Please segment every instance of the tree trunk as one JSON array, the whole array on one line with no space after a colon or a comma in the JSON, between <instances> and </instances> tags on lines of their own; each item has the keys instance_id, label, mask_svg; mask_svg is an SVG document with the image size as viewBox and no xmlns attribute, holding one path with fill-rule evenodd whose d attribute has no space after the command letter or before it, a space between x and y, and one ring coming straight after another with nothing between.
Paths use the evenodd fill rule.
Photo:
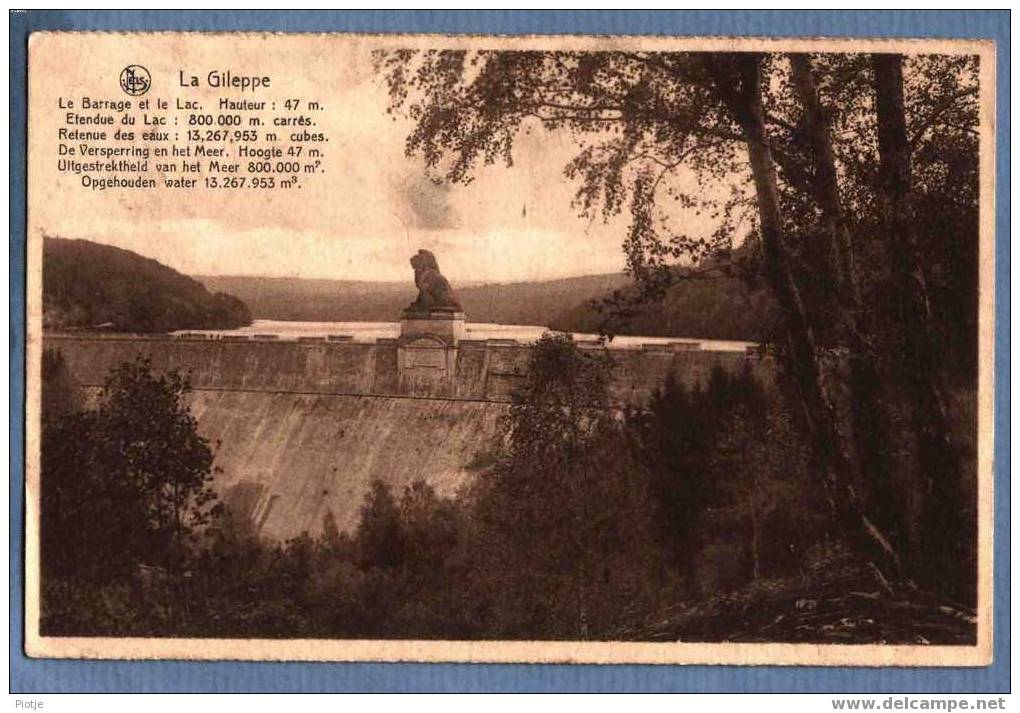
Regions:
<instances>
[{"instance_id":1,"label":"tree trunk","mask_svg":"<svg viewBox=\"0 0 1020 713\"><path fill-rule=\"evenodd\" d=\"M751 528L752 576L754 583L758 583L760 579L760 525L756 499L759 495L760 485L759 470L755 462L750 466L752 474L752 486L748 495L748 504ZM750 445L745 443L743 447L744 451L742 460L744 461L742 465L745 473L749 470L747 461L746 452Z\"/></svg>"},{"instance_id":2,"label":"tree trunk","mask_svg":"<svg viewBox=\"0 0 1020 713\"><path fill-rule=\"evenodd\" d=\"M895 573L899 567L898 556L886 537L865 514L853 484L852 467L839 426L836 413L825 384L814 335L793 275L783 232L775 168L766 131L761 96L761 56L750 52L730 55L712 55L705 58L705 65L719 96L742 129L746 141L750 166L756 190L766 278L782 312L791 351L791 369L801 397L810 438L824 472L824 480L836 513L846 533L866 555L874 558L878 566Z\"/></svg>"},{"instance_id":3,"label":"tree trunk","mask_svg":"<svg viewBox=\"0 0 1020 713\"><path fill-rule=\"evenodd\" d=\"M855 273L855 264L852 242L839 191L835 160L831 142L828 118L821 104L812 73L809 55L793 53L790 57L793 81L804 112L804 127L807 136L814 175L815 198L822 209L831 244L831 252L836 258L836 287L842 305L846 310L845 321L853 325L852 338L860 339L860 334L856 327L860 299Z\"/></svg>"},{"instance_id":4,"label":"tree trunk","mask_svg":"<svg viewBox=\"0 0 1020 713\"><path fill-rule=\"evenodd\" d=\"M919 482L923 483L924 502L922 508L919 546L922 556L918 573L933 584L958 579L961 541L959 463L947 422L941 361L932 315L926 278L919 255L919 247L913 219L911 161L904 107L902 57L896 54L877 54L872 57L875 81L881 189L886 244L888 249L902 341L894 351L898 355L899 368L912 410L912 420L918 447Z\"/></svg>"},{"instance_id":5,"label":"tree trunk","mask_svg":"<svg viewBox=\"0 0 1020 713\"><path fill-rule=\"evenodd\" d=\"M853 242L841 197L828 117L821 103L813 76L809 54L791 54L790 59L793 82L804 113L803 121L813 172L813 191L815 200L822 212L829 244L829 253L833 255L836 268L831 276L838 299L849 355L851 412L855 450L866 482L871 486L873 510L883 529L893 535L899 549L903 544L896 535L905 531L902 521L903 500L892 483L886 456L888 445L886 434L889 422L887 409L881 398L882 382L876 357L860 322L861 300L856 274Z\"/></svg>"}]
</instances>

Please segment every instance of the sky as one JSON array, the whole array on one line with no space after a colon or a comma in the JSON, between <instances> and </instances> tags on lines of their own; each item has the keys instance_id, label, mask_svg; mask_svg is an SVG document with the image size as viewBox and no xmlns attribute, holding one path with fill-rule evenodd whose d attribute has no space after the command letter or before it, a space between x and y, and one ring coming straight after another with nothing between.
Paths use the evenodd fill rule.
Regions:
<instances>
[{"instance_id":1,"label":"sky","mask_svg":"<svg viewBox=\"0 0 1020 713\"><path fill-rule=\"evenodd\" d=\"M578 149L569 136L538 131L520 137L515 146L513 167L496 166L480 169L471 185L436 185L426 178L421 160L405 156L404 143L411 123L386 115L387 91L371 64L370 41L364 38L262 36L241 42L220 36L213 41L191 36L186 44L167 35L142 41L123 36L110 39L108 51L91 44L88 52L76 52L65 38L54 38L52 47L32 46L36 74L51 80L33 82L30 97L30 191L32 228L41 234L92 240L133 250L191 275L248 275L377 280L411 280L408 258L422 247L436 253L442 271L453 280L515 281L622 271L625 218L608 225L579 218L570 201L576 187L563 177L563 168ZM244 94L244 98L278 100L290 96L317 100L326 105L318 120L329 137L323 174L303 181L302 189L286 191L92 191L81 186L79 176L58 174L55 135L65 113L57 108L59 97L122 98L115 77L131 61L146 65L153 78L151 97L194 98L211 107L219 96L241 96L210 89L180 89L178 72L204 76L210 67L272 77L272 91Z\"/></svg>"}]
</instances>

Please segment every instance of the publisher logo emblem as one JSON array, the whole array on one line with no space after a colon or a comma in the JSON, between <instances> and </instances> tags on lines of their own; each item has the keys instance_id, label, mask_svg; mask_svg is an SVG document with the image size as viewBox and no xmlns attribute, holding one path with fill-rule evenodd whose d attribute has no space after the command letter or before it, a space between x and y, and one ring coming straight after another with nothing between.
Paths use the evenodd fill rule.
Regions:
<instances>
[{"instance_id":1,"label":"publisher logo emblem","mask_svg":"<svg viewBox=\"0 0 1020 713\"><path fill-rule=\"evenodd\" d=\"M119 81L121 87L125 93L134 96L139 96L145 94L149 89L151 85L151 78L147 69L140 65L129 65L122 70Z\"/></svg>"}]
</instances>

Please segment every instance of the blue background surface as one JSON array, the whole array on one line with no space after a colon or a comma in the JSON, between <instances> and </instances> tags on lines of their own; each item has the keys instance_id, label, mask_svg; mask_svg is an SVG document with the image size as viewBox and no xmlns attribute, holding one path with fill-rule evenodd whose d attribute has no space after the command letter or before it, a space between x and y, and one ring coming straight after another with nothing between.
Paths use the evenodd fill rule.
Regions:
<instances>
[{"instance_id":1,"label":"blue background surface","mask_svg":"<svg viewBox=\"0 0 1020 713\"><path fill-rule=\"evenodd\" d=\"M314 11L35 11L10 16L11 163L10 168L10 595L10 686L12 692L152 692L203 691L207 692L454 691L887 692L1008 692L1010 687L1009 435L1009 270L1010 42L1009 11ZM995 40L997 55L996 260L995 442L995 664L985 668L883 669L805 667L506 665L454 664L342 664L190 662L112 662L33 660L23 654L23 516L24 439L26 58L28 33L37 30L318 31L470 33L571 33L604 34L908 37L979 38Z\"/></svg>"}]
</instances>

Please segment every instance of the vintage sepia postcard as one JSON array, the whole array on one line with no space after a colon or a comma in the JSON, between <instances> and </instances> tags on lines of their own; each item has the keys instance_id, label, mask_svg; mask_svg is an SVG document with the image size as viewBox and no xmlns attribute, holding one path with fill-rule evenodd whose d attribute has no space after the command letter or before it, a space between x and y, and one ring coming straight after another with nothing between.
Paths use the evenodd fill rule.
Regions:
<instances>
[{"instance_id":1,"label":"vintage sepia postcard","mask_svg":"<svg viewBox=\"0 0 1020 713\"><path fill-rule=\"evenodd\" d=\"M979 41L353 34L35 32L28 40L26 531L26 652L33 657L281 660L985 666L992 661L994 174L995 44Z\"/></svg>"}]
</instances>

